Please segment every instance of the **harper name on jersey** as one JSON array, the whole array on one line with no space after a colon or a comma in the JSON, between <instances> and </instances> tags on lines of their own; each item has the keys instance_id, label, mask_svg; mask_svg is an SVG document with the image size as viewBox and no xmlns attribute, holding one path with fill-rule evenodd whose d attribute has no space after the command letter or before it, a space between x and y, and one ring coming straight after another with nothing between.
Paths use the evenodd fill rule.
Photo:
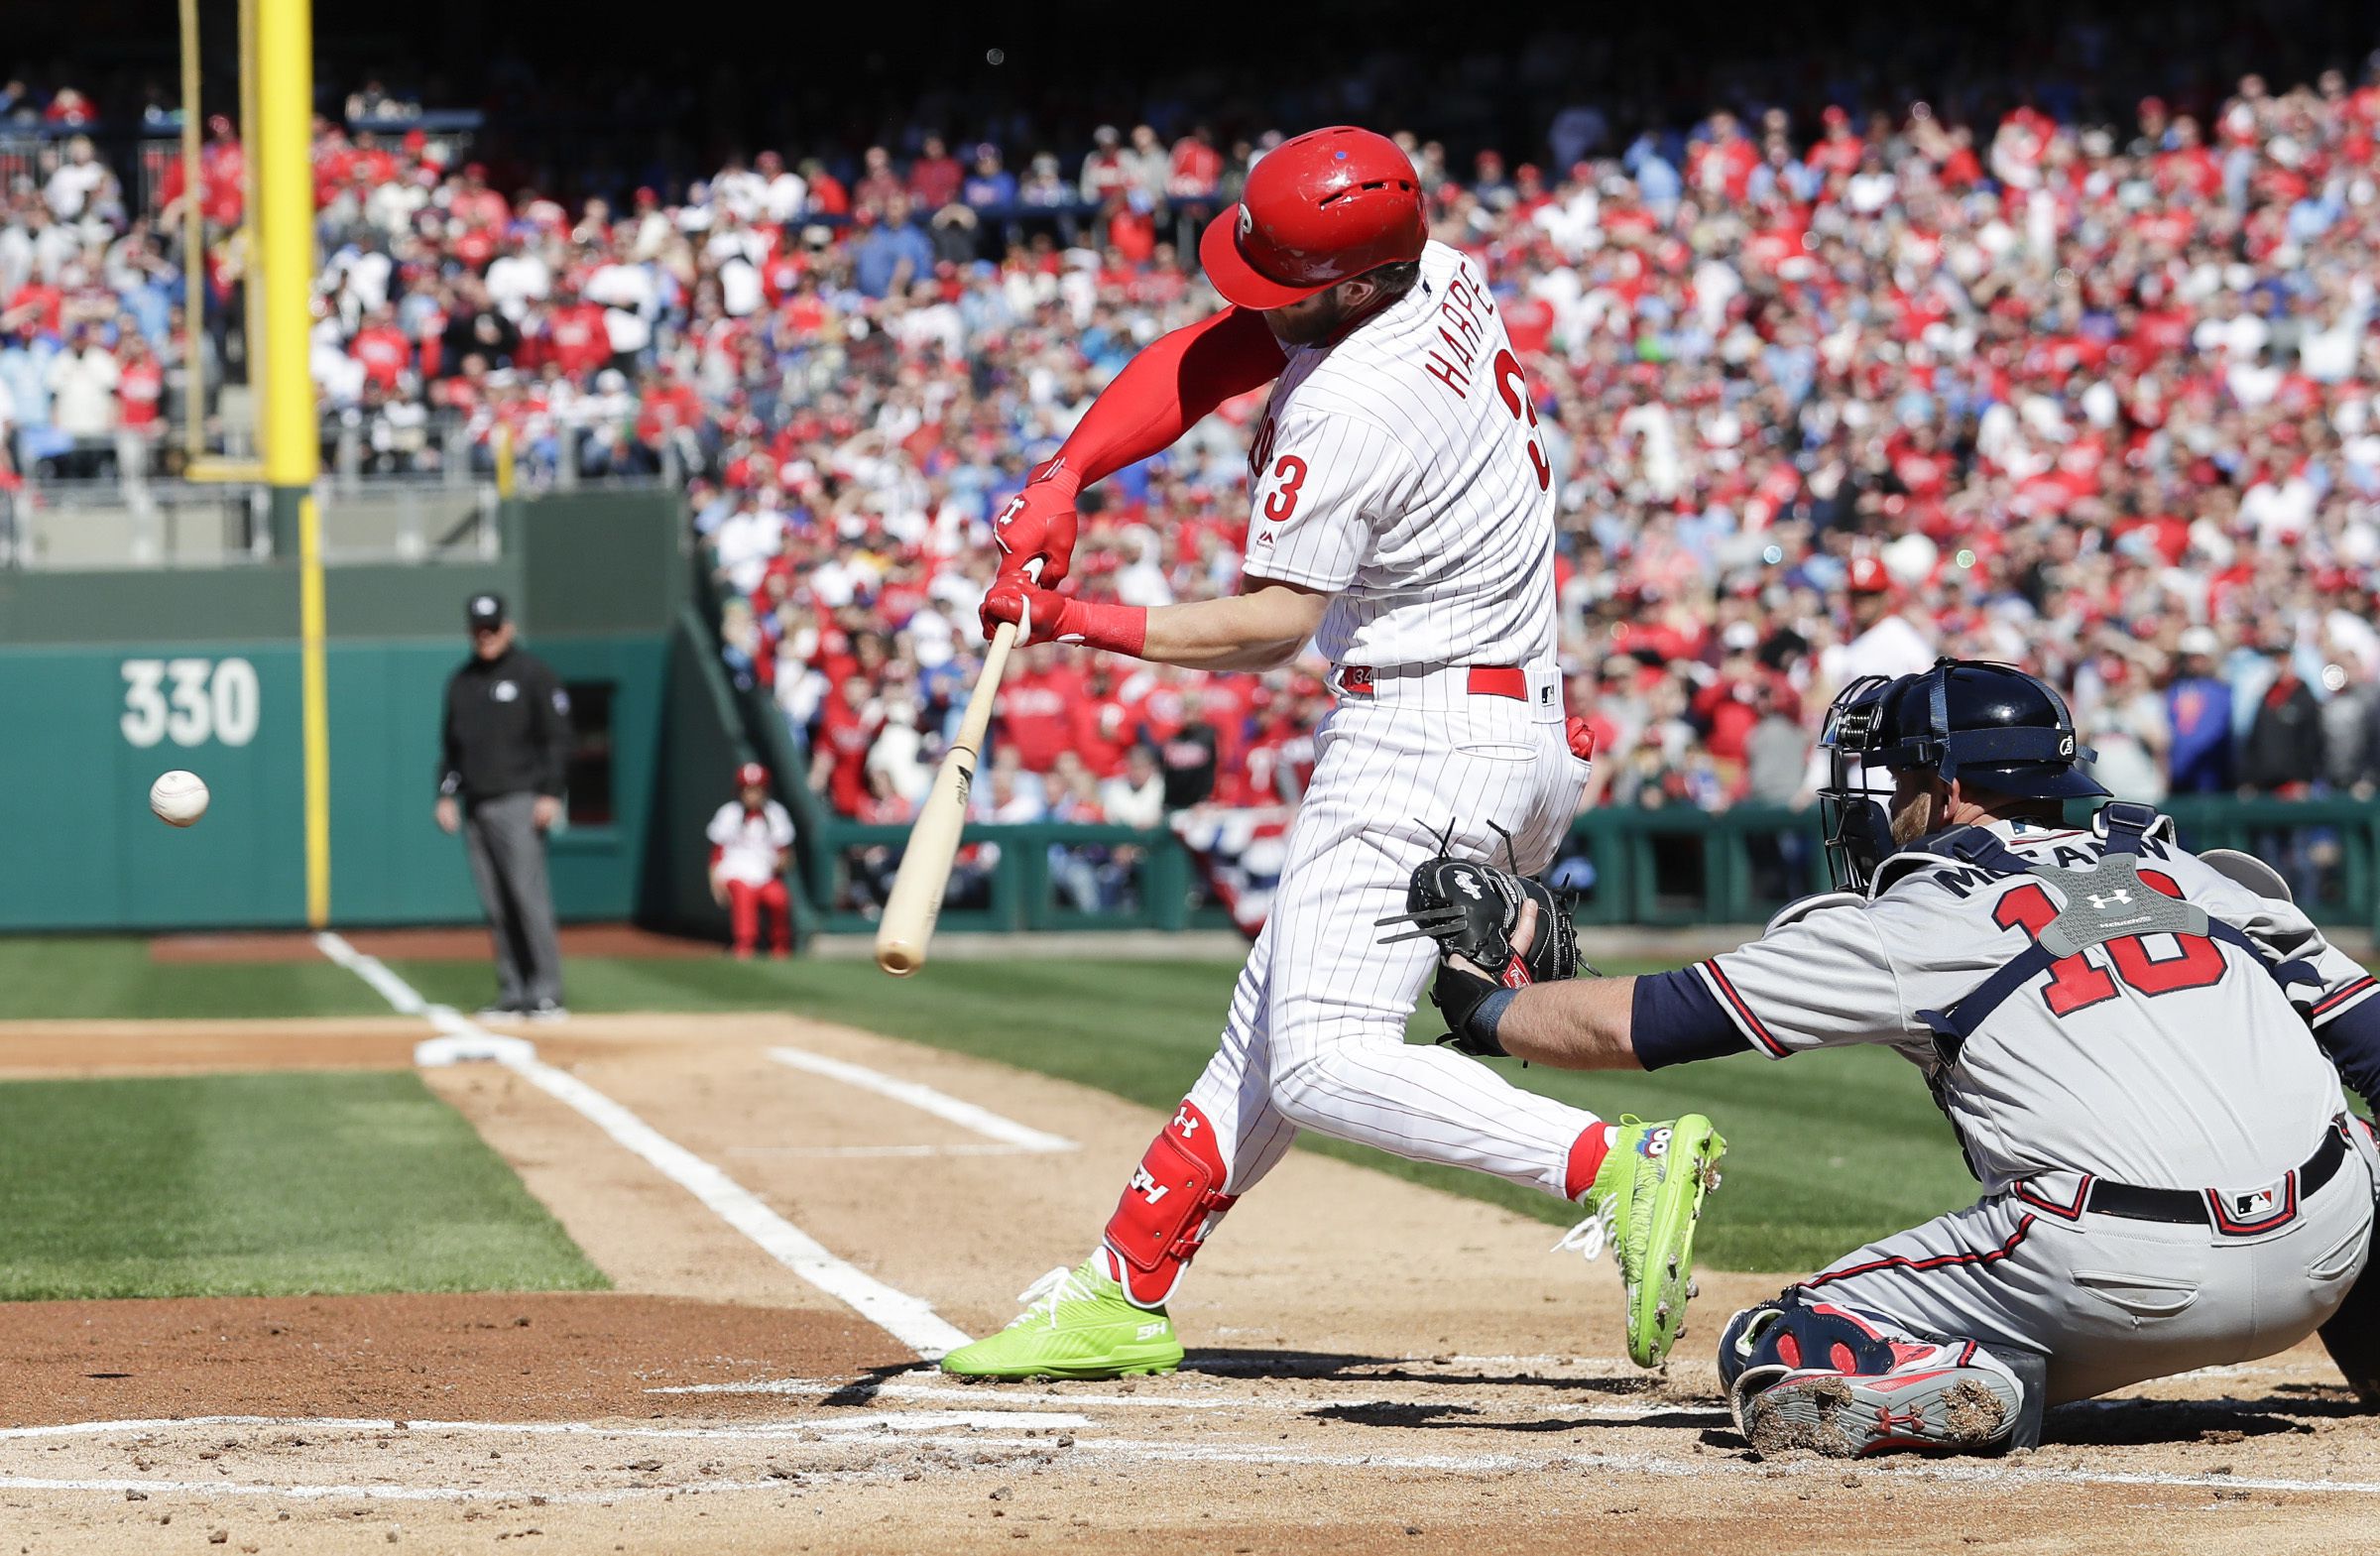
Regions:
<instances>
[{"instance_id":1,"label":"harper name on jersey","mask_svg":"<svg viewBox=\"0 0 2380 1556\"><path fill-rule=\"evenodd\" d=\"M1335 595L1315 642L1332 660L1377 668L1453 664L1530 665L1550 661L1555 645L1554 507L1550 461L1526 379L1487 286L1467 256L1434 241L1425 247L1415 290L1337 343L1293 350L1273 390L1251 452L1252 511L1245 561L1247 573Z\"/></svg>"}]
</instances>

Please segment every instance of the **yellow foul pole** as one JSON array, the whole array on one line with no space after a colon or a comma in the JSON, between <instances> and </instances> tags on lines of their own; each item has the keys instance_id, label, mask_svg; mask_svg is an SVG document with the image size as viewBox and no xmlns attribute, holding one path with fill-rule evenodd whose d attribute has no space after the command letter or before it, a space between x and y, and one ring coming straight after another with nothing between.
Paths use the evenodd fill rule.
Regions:
<instances>
[{"instance_id":1,"label":"yellow foul pole","mask_svg":"<svg viewBox=\"0 0 2380 1556\"><path fill-rule=\"evenodd\" d=\"M299 561L306 903L308 923L319 928L328 922L330 891L328 739L324 644L324 600L318 512L313 492L320 459L307 356L311 282L315 274L310 147L312 87L309 0L254 0L257 120L249 140L249 164L259 236L266 350L263 365L265 470L271 497L271 529L276 555L296 553Z\"/></svg>"},{"instance_id":2,"label":"yellow foul pole","mask_svg":"<svg viewBox=\"0 0 2380 1556\"><path fill-rule=\"evenodd\" d=\"M204 391L200 343L205 291L203 219L199 177L201 88L197 0L179 0L182 111L180 139L183 182L181 219L184 284L183 359L185 379L183 443L185 467L198 465L204 458Z\"/></svg>"},{"instance_id":3,"label":"yellow foul pole","mask_svg":"<svg viewBox=\"0 0 2380 1556\"><path fill-rule=\"evenodd\" d=\"M252 162L246 173L249 198L244 199L241 239L246 295L244 309L247 371L251 390L252 439L256 459L262 460L267 434L267 419L259 393L265 358L265 318L261 275L262 263L258 205L254 197L255 181ZM239 135L252 152L259 119L256 0L240 0L238 22L240 95Z\"/></svg>"}]
</instances>

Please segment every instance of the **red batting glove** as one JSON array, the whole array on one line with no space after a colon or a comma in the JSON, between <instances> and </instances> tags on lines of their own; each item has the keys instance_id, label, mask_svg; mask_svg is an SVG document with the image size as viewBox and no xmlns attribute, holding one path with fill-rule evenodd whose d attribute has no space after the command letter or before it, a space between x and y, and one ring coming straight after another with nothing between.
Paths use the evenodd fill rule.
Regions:
<instances>
[{"instance_id":1,"label":"red batting glove","mask_svg":"<svg viewBox=\"0 0 2380 1556\"><path fill-rule=\"evenodd\" d=\"M994 535L1003 555L1000 572L1003 577L1025 572L1033 562L1039 562L1038 583L1053 588L1067 577L1079 524L1075 506L1080 478L1060 460L1053 460L1033 471L1024 487L994 517Z\"/></svg>"},{"instance_id":2,"label":"red batting glove","mask_svg":"<svg viewBox=\"0 0 2380 1556\"><path fill-rule=\"evenodd\" d=\"M1005 567L983 600L978 617L987 643L1001 624L1014 624L1017 630L1018 647L1056 641L1070 602L1054 590L1035 585L1023 576L1007 571Z\"/></svg>"},{"instance_id":3,"label":"red batting glove","mask_svg":"<svg viewBox=\"0 0 2380 1556\"><path fill-rule=\"evenodd\" d=\"M1596 752L1596 737L1588 721L1581 716L1574 715L1567 717L1565 732L1568 745L1572 754L1583 762L1591 762Z\"/></svg>"},{"instance_id":4,"label":"red batting glove","mask_svg":"<svg viewBox=\"0 0 2380 1556\"><path fill-rule=\"evenodd\" d=\"M1037 586L1022 576L1005 575L997 578L981 606L980 617L987 643L1001 624L1015 623L1020 646L1063 641L1137 658L1145 648L1148 612L1144 607L1087 601Z\"/></svg>"}]
</instances>

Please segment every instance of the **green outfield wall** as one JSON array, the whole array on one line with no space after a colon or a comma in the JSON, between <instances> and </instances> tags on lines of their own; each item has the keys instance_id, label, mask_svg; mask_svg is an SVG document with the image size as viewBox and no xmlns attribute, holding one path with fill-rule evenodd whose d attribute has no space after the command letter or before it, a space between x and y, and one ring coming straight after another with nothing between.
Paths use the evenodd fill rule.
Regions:
<instances>
[{"instance_id":1,"label":"green outfield wall","mask_svg":"<svg viewBox=\"0 0 2380 1556\"><path fill-rule=\"evenodd\" d=\"M297 926L304 922L304 835L297 569L288 564L203 570L0 574L0 930ZM506 505L500 561L333 568L325 574L332 922L357 925L473 920L478 913L459 843L436 829L432 816L442 683L467 651L460 625L466 596L493 587L513 600L527 647L549 661L573 691L577 727L569 822L550 850L557 906L566 918L627 918L638 910L655 855L671 639L685 630L686 577L675 499L646 492L581 494ZM170 829L148 812L146 790L160 772L193 770L213 791L208 815L190 829ZM698 703L675 717L678 725L719 716Z\"/></svg>"}]
</instances>

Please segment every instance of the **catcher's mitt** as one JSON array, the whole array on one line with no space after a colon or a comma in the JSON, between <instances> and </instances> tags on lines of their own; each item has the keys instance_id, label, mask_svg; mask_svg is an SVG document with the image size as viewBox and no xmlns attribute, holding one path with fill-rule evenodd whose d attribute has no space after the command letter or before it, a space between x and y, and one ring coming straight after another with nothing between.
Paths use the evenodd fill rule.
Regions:
<instances>
[{"instance_id":1,"label":"catcher's mitt","mask_svg":"<svg viewBox=\"0 0 2380 1556\"><path fill-rule=\"evenodd\" d=\"M1452 1029L1437 1040L1474 1055L1498 1056L1505 1052L1490 1032L1472 1030L1469 1020L1482 1002L1497 991L1570 978L1581 971L1568 893L1557 894L1538 881L1481 862L1438 856L1417 867L1409 880L1406 912L1378 919L1376 925L1410 924L1409 930L1382 938L1385 944L1425 936L1438 942L1442 963L1430 993ZM1533 935L1525 948L1512 943L1525 903L1538 907Z\"/></svg>"}]
</instances>

